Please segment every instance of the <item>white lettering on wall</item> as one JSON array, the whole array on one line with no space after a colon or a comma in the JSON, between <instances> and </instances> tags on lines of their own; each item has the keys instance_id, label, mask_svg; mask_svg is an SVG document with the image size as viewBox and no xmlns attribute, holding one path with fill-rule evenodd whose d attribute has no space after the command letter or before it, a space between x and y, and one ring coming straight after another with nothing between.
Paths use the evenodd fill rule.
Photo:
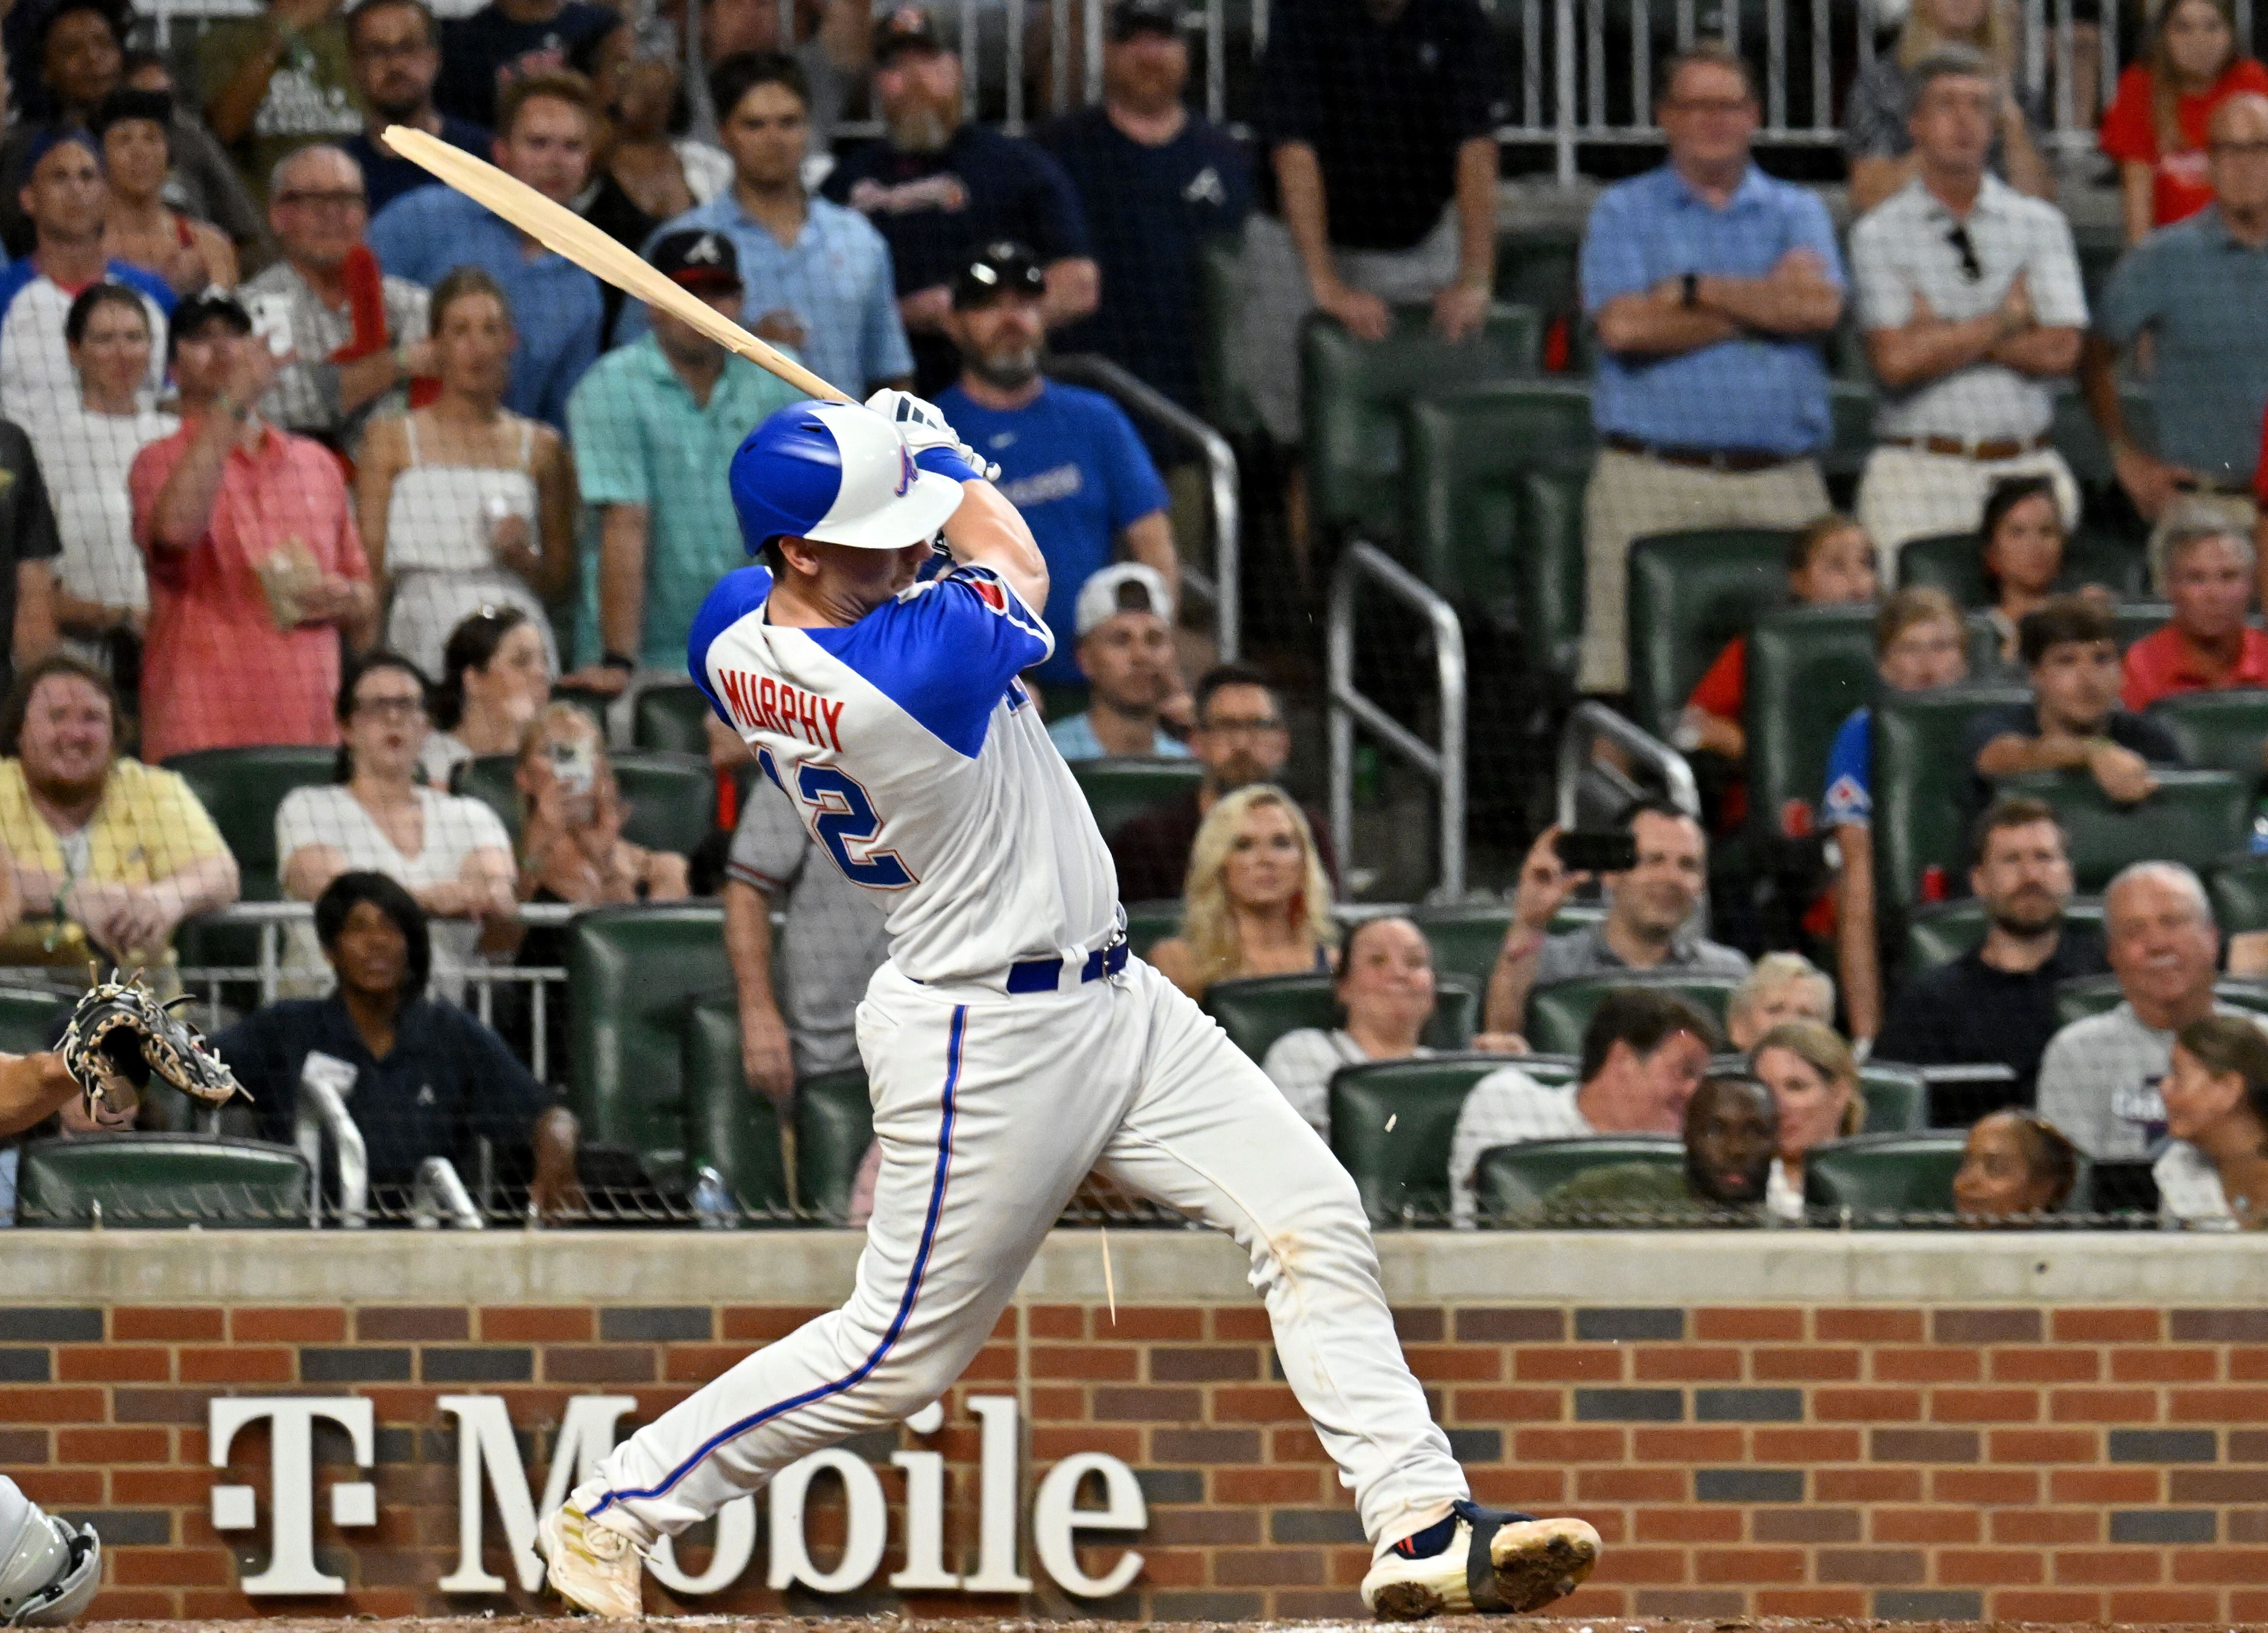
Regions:
<instances>
[{"instance_id":1,"label":"white lettering on wall","mask_svg":"<svg viewBox=\"0 0 2268 1633\"><path fill-rule=\"evenodd\" d=\"M533 1493L504 1400L493 1395L447 1395L437 1403L457 1421L460 1558L437 1585L446 1593L503 1593L510 1585L483 1564L485 1499L493 1497L516 1581L525 1593L540 1588L544 1568L534 1548L537 1516L559 1505L614 1450L619 1421L637 1405L632 1396L587 1395L571 1399L557 1435L540 1504ZM898 1590L1027 1593L1034 1585L1018 1568L1020 1453L1017 1401L1010 1396L972 1396L967 1404L981 1423L976 1568L964 1578L948 1568L944 1555L945 1458L933 1449L899 1450L890 1459L906 1475L905 1564L887 1579ZM789 1466L770 1483L769 1585L846 1594L865 1586L880 1568L887 1541L887 1500L874 1469L848 1450L830 1447ZM209 1458L221 1467L238 1430L261 1418L270 1422L269 1568L239 1584L247 1594L339 1595L344 1580L314 1565L313 1423L319 1417L346 1428L358 1468L374 1463L374 1414L369 1399L215 1398L209 1404ZM1146 1507L1135 1474L1116 1457L1085 1452L1059 1463L1041 1483L1030 1517L1035 1549L1046 1573L1069 1594L1091 1599L1121 1593L1140 1570L1142 1556L1129 1550L1099 1578L1081 1570L1075 1547L1079 1531L1137 1533L1147 1526ZM664 1541L648 1565L674 1593L693 1598L725 1590L745 1574L755 1554L755 1498L738 1498L719 1512L711 1563L696 1576L681 1570ZM841 1559L822 1572L809 1556L804 1519L812 1481L824 1473L843 1484L847 1529ZM222 1531L255 1528L257 1499L250 1485L217 1485L211 1494L212 1525ZM341 1528L376 1524L375 1488L358 1481L331 1486L331 1522ZM917 1437L937 1433L944 1417L935 1402L906 1421ZM1096 1510L1074 1506L1080 1486L1091 1475L1101 1479L1105 1505Z\"/></svg>"}]
</instances>

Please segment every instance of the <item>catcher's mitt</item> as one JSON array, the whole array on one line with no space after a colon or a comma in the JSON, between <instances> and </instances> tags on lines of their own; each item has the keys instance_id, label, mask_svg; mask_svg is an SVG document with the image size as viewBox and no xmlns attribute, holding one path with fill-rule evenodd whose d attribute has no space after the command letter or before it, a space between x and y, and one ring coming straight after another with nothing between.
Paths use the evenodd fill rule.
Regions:
<instances>
[{"instance_id":1,"label":"catcher's mitt","mask_svg":"<svg viewBox=\"0 0 2268 1633\"><path fill-rule=\"evenodd\" d=\"M87 1113L98 1121L109 1121L131 1112L152 1076L202 1101L219 1105L245 1092L229 1068L210 1048L200 1033L161 1004L138 980L120 980L93 985L77 1004L59 1048L64 1069L85 1094Z\"/></svg>"}]
</instances>

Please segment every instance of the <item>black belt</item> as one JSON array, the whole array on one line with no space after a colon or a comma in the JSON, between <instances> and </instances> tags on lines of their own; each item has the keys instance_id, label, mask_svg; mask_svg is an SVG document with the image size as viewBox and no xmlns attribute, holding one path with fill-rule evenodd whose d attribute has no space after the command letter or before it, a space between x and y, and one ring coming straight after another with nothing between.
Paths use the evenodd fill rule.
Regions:
<instances>
[{"instance_id":1,"label":"black belt","mask_svg":"<svg viewBox=\"0 0 2268 1633\"><path fill-rule=\"evenodd\" d=\"M1063 974L1073 966L1071 961L1057 956L1019 961L1009 967L1005 985L1010 996L1059 991ZM1079 969L1079 981L1083 984L1121 973L1127 960L1129 948L1123 938L1107 947L1090 952Z\"/></svg>"},{"instance_id":2,"label":"black belt","mask_svg":"<svg viewBox=\"0 0 2268 1633\"><path fill-rule=\"evenodd\" d=\"M1712 470L1722 474L1752 474L1807 460L1810 456L1751 448L1713 448L1659 445L1621 434L1609 433L1602 438L1610 449L1678 467Z\"/></svg>"}]
</instances>

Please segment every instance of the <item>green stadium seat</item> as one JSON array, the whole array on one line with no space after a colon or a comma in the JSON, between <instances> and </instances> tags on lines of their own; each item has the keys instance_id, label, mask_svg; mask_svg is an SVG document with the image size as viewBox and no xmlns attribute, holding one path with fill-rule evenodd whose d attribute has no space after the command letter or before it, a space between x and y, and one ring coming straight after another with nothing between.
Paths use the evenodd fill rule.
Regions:
<instances>
[{"instance_id":1,"label":"green stadium seat","mask_svg":"<svg viewBox=\"0 0 2268 1633\"><path fill-rule=\"evenodd\" d=\"M626 807L623 836L633 843L654 850L689 855L716 827L716 779L704 754L625 750L610 755Z\"/></svg>"},{"instance_id":2,"label":"green stadium seat","mask_svg":"<svg viewBox=\"0 0 2268 1633\"><path fill-rule=\"evenodd\" d=\"M2123 1000L2116 977L2107 975L2066 981L2057 986L2056 1010L2059 1024L2065 1024L2110 1011ZM2268 983L2225 977L2215 982L2214 991L2217 1001L2243 1010L2268 1015Z\"/></svg>"},{"instance_id":3,"label":"green stadium seat","mask_svg":"<svg viewBox=\"0 0 2268 1633\"><path fill-rule=\"evenodd\" d=\"M1404 474L1406 552L1415 571L1438 592L1467 607L1509 609L1522 631L1538 631L1534 591L1533 542L1521 531L1520 480L1540 464L1574 469L1587 467L1595 443L1588 386L1562 378L1496 382L1414 400L1406 410L1407 458Z\"/></svg>"},{"instance_id":4,"label":"green stadium seat","mask_svg":"<svg viewBox=\"0 0 2268 1633\"><path fill-rule=\"evenodd\" d=\"M2268 857L2247 857L2230 858L2216 865L2205 879L2219 929L2225 934L2268 930Z\"/></svg>"},{"instance_id":5,"label":"green stadium seat","mask_svg":"<svg viewBox=\"0 0 2268 1633\"><path fill-rule=\"evenodd\" d=\"M1302 1028L1329 1028L1337 1012L1329 975L1318 974L1254 977L1216 982L1204 993L1203 1004L1241 1051L1256 1063L1281 1035ZM1480 1006L1477 989L1455 976L1438 979L1436 1009L1422 1036L1427 1047L1454 1051L1467 1047L1476 1029Z\"/></svg>"},{"instance_id":6,"label":"green stadium seat","mask_svg":"<svg viewBox=\"0 0 2268 1633\"><path fill-rule=\"evenodd\" d=\"M1178 933L1183 905L1179 900L1125 904L1129 946L1135 956L1145 958L1155 943Z\"/></svg>"},{"instance_id":7,"label":"green stadium seat","mask_svg":"<svg viewBox=\"0 0 2268 1633\"><path fill-rule=\"evenodd\" d=\"M1523 542L1518 568L1521 582L1518 604L1524 629L1532 642L1535 661L1555 672L1572 676L1579 665L1585 580L1583 522L1587 467L1548 467L1527 471L1517 482L1519 536Z\"/></svg>"},{"instance_id":8,"label":"green stadium seat","mask_svg":"<svg viewBox=\"0 0 2268 1633\"><path fill-rule=\"evenodd\" d=\"M52 1047L61 1024L70 1014L73 1001L53 992L27 988L0 987L0 1053L20 1055L44 1051Z\"/></svg>"},{"instance_id":9,"label":"green stadium seat","mask_svg":"<svg viewBox=\"0 0 2268 1633\"><path fill-rule=\"evenodd\" d=\"M569 1013L569 1100L589 1140L628 1146L637 1151L652 1181L666 1193L685 1191L693 1114L685 1072L683 1034L696 1001L732 989L732 977L724 954L721 907L711 901L596 908L575 916L568 929Z\"/></svg>"},{"instance_id":10,"label":"green stadium seat","mask_svg":"<svg viewBox=\"0 0 2268 1633\"><path fill-rule=\"evenodd\" d=\"M1573 1062L1543 1058L1466 1055L1377 1063L1344 1068L1334 1076L1329 1087L1330 1143L1334 1152L1355 1181L1370 1219L1377 1225L1447 1220L1451 1207L1447 1176L1454 1125L1465 1098L1480 1079L1509 1063L1546 1085L1572 1081Z\"/></svg>"},{"instance_id":11,"label":"green stadium seat","mask_svg":"<svg viewBox=\"0 0 2268 1633\"><path fill-rule=\"evenodd\" d=\"M2055 808L2066 828L2070 857L2079 890L2096 894L2121 867L2141 859L2180 861L2202 872L2224 857L2245 848L2251 819L2251 783L2220 771L2157 770L2160 787L2143 802L2124 806L2112 804L2086 772L2033 774L1998 780L2000 794L2039 798Z\"/></svg>"},{"instance_id":12,"label":"green stadium seat","mask_svg":"<svg viewBox=\"0 0 2268 1633\"><path fill-rule=\"evenodd\" d=\"M1106 841L1129 819L1192 791L1203 779L1203 767L1194 759L1117 757L1077 761L1070 768Z\"/></svg>"},{"instance_id":13,"label":"green stadium seat","mask_svg":"<svg viewBox=\"0 0 2268 1633\"><path fill-rule=\"evenodd\" d=\"M247 901L273 901L280 898L275 825L276 813L286 795L300 787L331 783L335 778L336 750L317 747L278 746L203 750L170 756L163 765L181 776L210 816L238 864Z\"/></svg>"},{"instance_id":14,"label":"green stadium seat","mask_svg":"<svg viewBox=\"0 0 2268 1633\"><path fill-rule=\"evenodd\" d=\"M2048 433L2051 445L2062 453L2082 489L2106 490L2117 479L2110 450L2078 391L2064 389L2056 394L2052 420ZM2156 416L2151 394L2130 386L2121 390L2121 403L2126 423L2137 441L2145 447L2156 446Z\"/></svg>"},{"instance_id":15,"label":"green stadium seat","mask_svg":"<svg viewBox=\"0 0 2268 1633\"><path fill-rule=\"evenodd\" d=\"M1453 345L1433 334L1430 305L1398 308L1393 332L1379 343L1362 342L1327 317L1310 317L1302 337L1302 411L1311 518L1326 530L1354 529L1382 541L1396 538L1402 520L1400 499L1404 453L1401 411L1410 399L1486 380L1533 375L1539 354L1542 322L1531 308L1495 305L1480 335Z\"/></svg>"},{"instance_id":16,"label":"green stadium seat","mask_svg":"<svg viewBox=\"0 0 2268 1633\"><path fill-rule=\"evenodd\" d=\"M1986 927L1984 908L1974 896L1963 897L1917 908L1910 916L1906 928L1903 968L1909 975L1948 963L1984 943ZM2066 905L2066 922L2088 927L2100 936L2103 909L2099 899L2077 897ZM1958 878L1965 881L1965 868Z\"/></svg>"},{"instance_id":17,"label":"green stadium seat","mask_svg":"<svg viewBox=\"0 0 2268 1633\"><path fill-rule=\"evenodd\" d=\"M1871 380L1835 379L1830 380L1833 440L1822 457L1822 467L1830 474L1856 480L1874 443L1873 426L1880 399Z\"/></svg>"},{"instance_id":18,"label":"green stadium seat","mask_svg":"<svg viewBox=\"0 0 2268 1633\"><path fill-rule=\"evenodd\" d=\"M1976 533L1965 532L1914 540L1901 547L1898 555L1900 585L1940 587L1965 608L1983 608L1991 601ZM2088 585L2102 585L2121 599L2141 597L2146 590L2146 563L2142 552L2124 538L2082 530L2067 542L2060 587L2073 591Z\"/></svg>"},{"instance_id":19,"label":"green stadium seat","mask_svg":"<svg viewBox=\"0 0 2268 1633\"><path fill-rule=\"evenodd\" d=\"M1966 686L1881 696L1874 709L1873 831L1879 902L1902 911L1923 901L1923 879L1931 866L1945 869L1949 882L1966 878L1967 842L1953 790L1966 769L1961 764L1963 737L1970 719L1988 707L2029 701L2029 688L2002 686Z\"/></svg>"},{"instance_id":20,"label":"green stadium seat","mask_svg":"<svg viewBox=\"0 0 2268 1633\"><path fill-rule=\"evenodd\" d=\"M1829 751L1838 729L1854 709L1871 702L1879 686L1873 646L1873 610L1863 607L1793 607L1764 614L1749 634L1747 690L1747 773L1751 831L1760 841L1805 839L1815 832Z\"/></svg>"},{"instance_id":21,"label":"green stadium seat","mask_svg":"<svg viewBox=\"0 0 2268 1633\"><path fill-rule=\"evenodd\" d=\"M1498 233L1494 294L1497 301L1533 310L1547 323L1565 316L1580 325L1581 306L1580 279L1580 234L1573 230L1537 227Z\"/></svg>"},{"instance_id":22,"label":"green stadium seat","mask_svg":"<svg viewBox=\"0 0 2268 1633\"><path fill-rule=\"evenodd\" d=\"M1740 983L1740 977L1683 971L1620 971L1535 986L1530 993L1524 1035L1532 1047L1542 1053L1572 1055L1580 1053L1583 1034L1597 1006L1609 992L1623 988L1639 987L1668 991L1687 999L1721 1026L1731 993Z\"/></svg>"},{"instance_id":23,"label":"green stadium seat","mask_svg":"<svg viewBox=\"0 0 2268 1633\"><path fill-rule=\"evenodd\" d=\"M1202 328L1198 355L1204 419L1230 438L1248 436L1261 428L1244 384L1237 353L1237 338L1244 287L1241 258L1237 239L1218 237L1203 246L1200 260Z\"/></svg>"},{"instance_id":24,"label":"green stadium seat","mask_svg":"<svg viewBox=\"0 0 2268 1633\"><path fill-rule=\"evenodd\" d=\"M1642 728L1666 741L1671 737L1682 709L1702 674L1732 637L1748 632L1762 612L1783 601L1791 533L1781 529L1693 529L1638 539L1631 551L1628 611L1630 700L1632 717Z\"/></svg>"},{"instance_id":25,"label":"green stadium seat","mask_svg":"<svg viewBox=\"0 0 2268 1633\"><path fill-rule=\"evenodd\" d=\"M632 741L637 749L707 756L706 722L714 716L707 696L688 681L646 686L638 692L633 710Z\"/></svg>"},{"instance_id":26,"label":"green stadium seat","mask_svg":"<svg viewBox=\"0 0 2268 1633\"><path fill-rule=\"evenodd\" d=\"M873 1138L871 1095L864 1068L854 1067L807 1078L798 1085L795 1104L797 1194L802 1210L830 1224L845 1222L858 1169Z\"/></svg>"},{"instance_id":27,"label":"green stadium seat","mask_svg":"<svg viewBox=\"0 0 2268 1633\"><path fill-rule=\"evenodd\" d=\"M2241 778L2249 787L2258 787L2264 774L2264 745L2268 745L2268 689L2235 689L2184 694L2165 698L2152 705L2149 715L2168 729L2182 750L2183 763L2194 769L2222 770Z\"/></svg>"},{"instance_id":28,"label":"green stadium seat","mask_svg":"<svg viewBox=\"0 0 2268 1633\"><path fill-rule=\"evenodd\" d=\"M792 1206L777 1110L770 1099L748 1088L742 1069L737 998L729 994L699 1000L692 1005L683 1041L684 1092L688 1113L686 1165L688 1174L705 1166L715 1169L745 1213L775 1215L784 1224Z\"/></svg>"},{"instance_id":29,"label":"green stadium seat","mask_svg":"<svg viewBox=\"0 0 2268 1633\"><path fill-rule=\"evenodd\" d=\"M615 752L609 755L625 805L624 838L650 849L689 855L716 824L716 782L704 755L643 750ZM452 782L455 792L486 803L504 823L516 847L519 841L522 821L520 798L514 779L516 757L510 754L480 756L460 766Z\"/></svg>"},{"instance_id":30,"label":"green stadium seat","mask_svg":"<svg viewBox=\"0 0 2268 1633\"><path fill-rule=\"evenodd\" d=\"M1929 1097L1928 1085L1918 1071L1891 1063L1869 1062L1861 1070L1861 1092L1867 1110L1862 1129L1867 1133L1909 1133L1920 1131L1928 1127Z\"/></svg>"},{"instance_id":31,"label":"green stadium seat","mask_svg":"<svg viewBox=\"0 0 2268 1633\"><path fill-rule=\"evenodd\" d=\"M1485 901L1469 904L1418 907L1410 915L1431 946L1437 976L1460 976L1484 991L1513 918L1510 905L1503 901Z\"/></svg>"},{"instance_id":32,"label":"green stadium seat","mask_svg":"<svg viewBox=\"0 0 2268 1633\"><path fill-rule=\"evenodd\" d=\"M1490 1148L1480 1156L1475 1173L1476 1211L1483 1219L1514 1219L1536 1212L1550 1192L1582 1173L1596 1168L1639 1164L1682 1173L1684 1161L1683 1143L1675 1136L1617 1135L1528 1142Z\"/></svg>"},{"instance_id":33,"label":"green stadium seat","mask_svg":"<svg viewBox=\"0 0 2268 1633\"><path fill-rule=\"evenodd\" d=\"M267 1143L178 1134L137 1132L95 1138L39 1140L21 1148L16 1223L24 1226L159 1228L204 1225L239 1228L299 1227L307 1225L311 1173L298 1151Z\"/></svg>"},{"instance_id":34,"label":"green stadium seat","mask_svg":"<svg viewBox=\"0 0 2268 1633\"><path fill-rule=\"evenodd\" d=\"M1952 1181L1963 1159L1966 1135L1950 1131L1863 1135L1814 1148L1804 1163L1806 1203L1811 1208L1851 1210L1857 1216L1925 1213L1948 1214L1953 1210Z\"/></svg>"}]
</instances>

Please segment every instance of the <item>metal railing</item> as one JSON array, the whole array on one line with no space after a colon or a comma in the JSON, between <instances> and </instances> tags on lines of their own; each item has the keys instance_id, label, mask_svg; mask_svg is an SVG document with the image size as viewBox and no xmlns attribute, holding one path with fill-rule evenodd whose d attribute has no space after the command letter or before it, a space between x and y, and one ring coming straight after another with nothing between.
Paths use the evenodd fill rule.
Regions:
<instances>
[{"instance_id":1,"label":"metal railing","mask_svg":"<svg viewBox=\"0 0 2268 1633\"><path fill-rule=\"evenodd\" d=\"M1211 570L1209 574L1183 563L1181 575L1184 596L1193 593L1213 609L1219 661L1235 661L1241 655L1241 518L1240 472L1234 452L1226 438L1206 423L1113 361L1095 354L1080 353L1050 357L1046 369L1049 374L1104 392L1137 419L1162 428L1197 448L1205 463L1212 531Z\"/></svg>"},{"instance_id":2,"label":"metal railing","mask_svg":"<svg viewBox=\"0 0 2268 1633\"><path fill-rule=\"evenodd\" d=\"M1660 61L1705 36L1716 35L1757 63L1764 99L1761 144L1832 147L1843 139L1838 112L1852 77L1867 70L1889 40L1874 0L1481 0L1498 31L1509 65L1501 141L1550 146L1561 185L1575 180L1581 145L1652 144L1662 139L1652 115ZM1038 114L1060 114L1101 97L1103 0L941 0L936 6L942 31L969 66L962 93L968 116L997 107L1007 131L1022 133ZM2069 153L2092 151L2095 121L2111 97L2120 67L2143 48L2142 22L2125 8L2103 8L2101 21L2080 18L2078 0L1997 0L2016 11L2017 79L2031 97L2048 100L2052 145ZM1247 83L1269 37L1269 0L1195 0L1184 20L1196 63L1197 103L1217 123L1229 119L1232 77ZM256 14L260 0L143 0L162 46L179 25ZM714 132L703 83L698 0L688 0L685 77L699 132ZM1047 53L1036 108L1027 51L1040 33ZM796 37L796 0L777 0L782 40ZM445 18L475 11L480 0L435 0ZM2250 39L2250 0L2235 0L2238 39ZM2087 107L2080 97L2073 70L2092 72ZM877 125L846 124L843 136L873 135Z\"/></svg>"},{"instance_id":3,"label":"metal railing","mask_svg":"<svg viewBox=\"0 0 2268 1633\"><path fill-rule=\"evenodd\" d=\"M1557 822L1565 830L1580 827L1587 809L1607 821L1646 791L1612 760L1601 760L1594 752L1594 746L1602 741L1658 779L1662 796L1698 821L1702 813L1697 783L1685 757L1602 703L1588 700L1574 707L1561 731L1557 763Z\"/></svg>"},{"instance_id":4,"label":"metal railing","mask_svg":"<svg viewBox=\"0 0 2268 1633\"><path fill-rule=\"evenodd\" d=\"M1462 627L1452 605L1374 545L1356 540L1343 553L1331 582L1327 629L1328 669L1329 812L1333 840L1343 869L1351 869L1353 851L1354 732L1358 724L1436 786L1439 804L1438 880L1431 898L1452 902L1463 897L1465 879L1468 667ZM1366 582L1413 609L1431 625L1434 651L1440 741L1430 745L1357 688L1354 679L1357 588Z\"/></svg>"}]
</instances>

